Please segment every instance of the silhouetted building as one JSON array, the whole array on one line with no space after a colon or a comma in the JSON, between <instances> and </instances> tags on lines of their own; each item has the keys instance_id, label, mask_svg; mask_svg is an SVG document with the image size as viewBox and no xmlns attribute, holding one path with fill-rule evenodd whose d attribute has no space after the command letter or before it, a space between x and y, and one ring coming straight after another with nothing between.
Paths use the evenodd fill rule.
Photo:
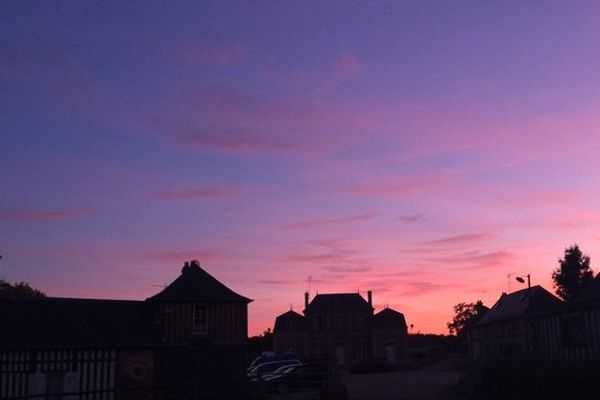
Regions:
<instances>
[{"instance_id":1,"label":"silhouetted building","mask_svg":"<svg viewBox=\"0 0 600 400\"><path fill-rule=\"evenodd\" d=\"M534 286L529 289L524 289L509 294L503 293L499 299L476 323L469 327L468 336L471 358L476 359L481 359L502 356L529 355L542 355L550 357L554 353L558 354L560 349L556 340L556 316L562 305L561 300L540 286Z\"/></svg>"},{"instance_id":2,"label":"silhouetted building","mask_svg":"<svg viewBox=\"0 0 600 400\"><path fill-rule=\"evenodd\" d=\"M600 273L587 286L583 291L580 297L566 306L560 316L560 327L561 341L563 348L563 360L569 362L579 362L600 361Z\"/></svg>"},{"instance_id":3,"label":"silhouetted building","mask_svg":"<svg viewBox=\"0 0 600 400\"><path fill-rule=\"evenodd\" d=\"M185 263L180 276L160 293L143 301L98 300L63 298L26 299L8 298L0 299L0 398L5 399L32 396L50 399L98 399L102 400L125 399L201 398L209 395L213 398L235 398L245 379L247 335L247 304L251 301L229 289L206 272L195 262Z\"/></svg>"},{"instance_id":4,"label":"silhouetted building","mask_svg":"<svg viewBox=\"0 0 600 400\"><path fill-rule=\"evenodd\" d=\"M581 296L569 302L563 302L540 286L536 286L509 294L503 294L493 307L476 323L468 329L470 355L474 360L498 357L511 357L526 356L544 360L581 363L600 361L600 274L583 290Z\"/></svg>"},{"instance_id":5,"label":"silhouetted building","mask_svg":"<svg viewBox=\"0 0 600 400\"><path fill-rule=\"evenodd\" d=\"M403 314L388 308L376 314L372 305L372 295L369 290L367 301L359 293L339 294L318 294L310 303L308 293L305 294L305 309L302 315L291 310L276 318L274 330L274 347L276 353L293 353L303 360L312 360L347 365L361 360L376 359L385 359L394 364L405 361L407 353L407 326Z\"/></svg>"}]
</instances>

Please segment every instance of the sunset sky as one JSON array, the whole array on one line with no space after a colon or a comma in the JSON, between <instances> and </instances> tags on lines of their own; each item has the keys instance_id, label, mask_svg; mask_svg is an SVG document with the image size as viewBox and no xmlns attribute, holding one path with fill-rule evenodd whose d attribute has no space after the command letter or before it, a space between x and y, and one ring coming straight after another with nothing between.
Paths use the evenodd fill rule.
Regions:
<instances>
[{"instance_id":1,"label":"sunset sky","mask_svg":"<svg viewBox=\"0 0 600 400\"><path fill-rule=\"evenodd\" d=\"M102 298L145 299L178 276L184 261L197 259L206 270L235 291L254 300L249 307L249 334L273 327L274 318L291 307L300 312L310 276L312 294L373 290L376 310L388 305L404 313L414 332L446 333L454 303L482 299L489 307L508 286L507 274L531 274L532 282L552 289L551 274L566 246L576 243L590 256L593 270L600 271L600 6L595 2L368 1L43 2L3 1L0 8L0 278L27 282L52 296ZM513 279L511 291L524 287Z\"/></svg>"}]
</instances>

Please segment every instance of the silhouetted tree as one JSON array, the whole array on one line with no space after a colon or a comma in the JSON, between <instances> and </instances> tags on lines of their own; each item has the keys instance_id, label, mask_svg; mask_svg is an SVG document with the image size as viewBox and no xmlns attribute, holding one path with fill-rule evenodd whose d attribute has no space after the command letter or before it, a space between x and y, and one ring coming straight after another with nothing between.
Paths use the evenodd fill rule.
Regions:
<instances>
[{"instance_id":1,"label":"silhouetted tree","mask_svg":"<svg viewBox=\"0 0 600 400\"><path fill-rule=\"evenodd\" d=\"M593 279L593 272L590 268L590 260L589 256L583 254L576 244L565 249L564 258L559 260L559 267L553 272L552 277L557 295L566 301L572 300L578 296L586 285Z\"/></svg>"},{"instance_id":2,"label":"silhouetted tree","mask_svg":"<svg viewBox=\"0 0 600 400\"><path fill-rule=\"evenodd\" d=\"M270 327L260 335L253 336L248 338L248 350L250 358L251 359L262 354L264 352L269 351L273 351L274 345L274 336Z\"/></svg>"},{"instance_id":3,"label":"silhouetted tree","mask_svg":"<svg viewBox=\"0 0 600 400\"><path fill-rule=\"evenodd\" d=\"M454 312L455 314L452 322L447 324L450 334L453 334L457 336L461 336L468 325L477 321L488 309L479 299L476 303L460 303L454 306Z\"/></svg>"},{"instance_id":4,"label":"silhouetted tree","mask_svg":"<svg viewBox=\"0 0 600 400\"><path fill-rule=\"evenodd\" d=\"M47 296L42 292L29 286L29 284L25 282L20 282L12 284L8 282L3 279L0 279L0 297L28 297L41 298Z\"/></svg>"}]
</instances>

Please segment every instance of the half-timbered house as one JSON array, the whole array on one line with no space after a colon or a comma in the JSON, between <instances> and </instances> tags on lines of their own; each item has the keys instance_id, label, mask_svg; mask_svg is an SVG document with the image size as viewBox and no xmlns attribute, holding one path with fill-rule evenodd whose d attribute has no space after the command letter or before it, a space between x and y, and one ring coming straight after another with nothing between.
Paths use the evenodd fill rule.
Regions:
<instances>
[{"instance_id":1,"label":"half-timbered house","mask_svg":"<svg viewBox=\"0 0 600 400\"><path fill-rule=\"evenodd\" d=\"M543 358L553 358L558 357L558 316L562 305L562 301L539 285L526 289L520 290L509 294L503 293L496 303L474 324L469 328L468 336L471 358L476 359L523 355L536 355Z\"/></svg>"},{"instance_id":2,"label":"half-timbered house","mask_svg":"<svg viewBox=\"0 0 600 400\"><path fill-rule=\"evenodd\" d=\"M475 360L483 360L496 357L515 357L526 356L548 361L572 363L584 363L600 361L600 274L583 290L581 296L568 302L563 302L540 286L536 286L509 294L503 294L493 307L476 323L468 328L469 349L471 357Z\"/></svg>"},{"instance_id":3,"label":"half-timbered house","mask_svg":"<svg viewBox=\"0 0 600 400\"><path fill-rule=\"evenodd\" d=\"M40 299L8 298L0 299L0 399L134 400L180 398L236 398L245 376L247 328L247 305L250 300L232 291L203 270L196 262L186 263L179 277L163 290L145 301L99 300L64 298L44 298Z\"/></svg>"}]
</instances>

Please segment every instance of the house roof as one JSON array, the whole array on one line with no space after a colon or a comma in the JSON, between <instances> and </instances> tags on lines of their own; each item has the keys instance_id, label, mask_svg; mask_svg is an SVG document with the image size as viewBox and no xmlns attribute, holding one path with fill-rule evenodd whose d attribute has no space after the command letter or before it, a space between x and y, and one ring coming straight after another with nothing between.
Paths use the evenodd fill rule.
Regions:
<instances>
[{"instance_id":1,"label":"house roof","mask_svg":"<svg viewBox=\"0 0 600 400\"><path fill-rule=\"evenodd\" d=\"M478 326L503 320L522 317L550 312L557 310L562 306L562 301L539 285L530 288L531 300L527 288L508 294L503 293L496 303L488 310L474 326Z\"/></svg>"},{"instance_id":2,"label":"house roof","mask_svg":"<svg viewBox=\"0 0 600 400\"><path fill-rule=\"evenodd\" d=\"M585 303L597 301L600 301L600 274L598 274L584 289L581 296L576 300L581 303Z\"/></svg>"},{"instance_id":3,"label":"house roof","mask_svg":"<svg viewBox=\"0 0 600 400\"><path fill-rule=\"evenodd\" d=\"M373 326L376 328L386 328L393 327L397 328L406 329L407 327L406 321L404 315L397 311L390 308L386 308L374 315L373 320Z\"/></svg>"},{"instance_id":4,"label":"house roof","mask_svg":"<svg viewBox=\"0 0 600 400\"><path fill-rule=\"evenodd\" d=\"M343 293L341 294L318 294L310 303L305 311L310 312L340 312L340 311L344 312L348 311L353 312L360 312L364 311L368 312L372 312L373 310L372 306L358 293Z\"/></svg>"},{"instance_id":5,"label":"house roof","mask_svg":"<svg viewBox=\"0 0 600 400\"><path fill-rule=\"evenodd\" d=\"M160 343L160 332L157 326L153 325L150 307L146 303L139 301L105 300L62 298L0 298L0 348L84 347L142 347Z\"/></svg>"},{"instance_id":6,"label":"house roof","mask_svg":"<svg viewBox=\"0 0 600 400\"><path fill-rule=\"evenodd\" d=\"M302 330L306 329L306 320L304 316L292 310L290 310L276 317L274 328L274 332L278 333Z\"/></svg>"},{"instance_id":7,"label":"house roof","mask_svg":"<svg viewBox=\"0 0 600 400\"><path fill-rule=\"evenodd\" d=\"M179 301L183 300L209 302L235 302L248 303L253 301L238 294L224 285L200 267L197 261L193 261L190 263L186 262L179 277L159 293L149 298L148 300L175 300Z\"/></svg>"}]
</instances>

